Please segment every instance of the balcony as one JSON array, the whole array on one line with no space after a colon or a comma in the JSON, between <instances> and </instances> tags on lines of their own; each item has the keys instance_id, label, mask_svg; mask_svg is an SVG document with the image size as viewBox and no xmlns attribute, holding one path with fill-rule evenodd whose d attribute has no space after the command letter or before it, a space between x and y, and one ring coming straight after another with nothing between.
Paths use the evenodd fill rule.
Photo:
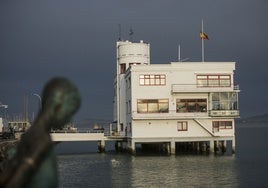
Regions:
<instances>
[{"instance_id":1,"label":"balcony","mask_svg":"<svg viewBox=\"0 0 268 188\"><path fill-rule=\"evenodd\" d=\"M196 92L196 93L201 92L228 92L236 90L239 90L239 85L232 85L228 87L211 87L213 86L207 87L199 87L195 84L172 84L171 87L171 92L172 94L179 93Z\"/></svg>"},{"instance_id":2,"label":"balcony","mask_svg":"<svg viewBox=\"0 0 268 188\"><path fill-rule=\"evenodd\" d=\"M183 118L190 119L199 117L200 118L208 117L208 113L206 112L202 112L184 113L178 113L174 110L169 110L169 112L167 113L139 113L136 111L132 111L132 116L133 120L174 120Z\"/></svg>"},{"instance_id":3,"label":"balcony","mask_svg":"<svg viewBox=\"0 0 268 188\"><path fill-rule=\"evenodd\" d=\"M241 114L239 114L239 110L210 110L209 115L212 117L227 117L225 116L230 117L237 117Z\"/></svg>"}]
</instances>

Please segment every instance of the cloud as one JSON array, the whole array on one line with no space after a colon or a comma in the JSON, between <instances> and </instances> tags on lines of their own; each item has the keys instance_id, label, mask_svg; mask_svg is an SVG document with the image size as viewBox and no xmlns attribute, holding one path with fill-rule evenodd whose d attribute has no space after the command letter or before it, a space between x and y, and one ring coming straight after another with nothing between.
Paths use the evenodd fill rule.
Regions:
<instances>
[{"instance_id":1,"label":"cloud","mask_svg":"<svg viewBox=\"0 0 268 188\"><path fill-rule=\"evenodd\" d=\"M177 48L180 43L183 58L189 57L191 61L199 61L201 57L201 52L199 34L201 27L201 19L204 18L205 30L211 39L206 42L206 60L211 61L237 61L236 80L243 88L241 100L241 106L251 106L254 111L247 108L241 109L242 114L258 113L266 110L267 102L264 94L260 94L252 91L260 90L266 93L267 89L262 85L268 76L265 72L267 68L267 36L268 31L267 18L267 1L236 0L218 1L207 0L203 1L184 0L180 1L124 1L120 0L110 1L61 0L57 1L50 0L46 1L36 0L12 1L2 0L0 4L0 57L1 69L0 84L3 89L0 94L0 101L9 105L9 113L21 113L23 109L23 96L33 91L41 93L43 85L53 76L66 76L75 82L81 90L83 98L82 107L78 114L78 118L88 118L88 116L100 116L106 119L112 119L113 79L116 64L115 53L115 43L118 38L118 24L121 24L123 39L129 39L128 32L131 26L134 32L133 40L137 41L142 40L151 44L151 63L168 63L177 59ZM32 98L31 103L35 104Z\"/></svg>"}]
</instances>

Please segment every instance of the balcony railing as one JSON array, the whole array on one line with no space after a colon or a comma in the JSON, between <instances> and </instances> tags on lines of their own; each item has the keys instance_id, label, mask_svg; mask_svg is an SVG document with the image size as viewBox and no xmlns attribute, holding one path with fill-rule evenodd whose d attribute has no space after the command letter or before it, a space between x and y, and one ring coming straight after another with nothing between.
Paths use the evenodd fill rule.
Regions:
<instances>
[{"instance_id":1,"label":"balcony railing","mask_svg":"<svg viewBox=\"0 0 268 188\"><path fill-rule=\"evenodd\" d=\"M153 119L169 119L188 118L195 118L199 117L205 118L210 116L211 117L239 117L239 110L211 110L207 112L193 112L179 113L175 111L171 110L167 113L137 113L137 111L132 111L132 116L130 116L134 119L148 119L146 120Z\"/></svg>"},{"instance_id":2,"label":"balcony railing","mask_svg":"<svg viewBox=\"0 0 268 188\"><path fill-rule=\"evenodd\" d=\"M136 111L132 111L132 118L135 119L147 119L145 120L153 119L157 119L162 120L166 119L173 120L171 119L186 118L203 117L208 117L208 113L206 112L199 112L183 113L179 113L173 110L169 110L169 112L167 113L139 113Z\"/></svg>"},{"instance_id":3,"label":"balcony railing","mask_svg":"<svg viewBox=\"0 0 268 188\"><path fill-rule=\"evenodd\" d=\"M233 117L237 117L241 114L239 114L239 110L210 110L209 113L210 116L215 117L221 117L226 116L224 117L228 116Z\"/></svg>"},{"instance_id":4,"label":"balcony railing","mask_svg":"<svg viewBox=\"0 0 268 188\"><path fill-rule=\"evenodd\" d=\"M228 87L221 87L217 86L213 87L214 86L206 87L199 87L195 84L172 84L171 87L171 92L174 93L192 92L222 92L227 91L239 90L239 85L232 85Z\"/></svg>"}]
</instances>

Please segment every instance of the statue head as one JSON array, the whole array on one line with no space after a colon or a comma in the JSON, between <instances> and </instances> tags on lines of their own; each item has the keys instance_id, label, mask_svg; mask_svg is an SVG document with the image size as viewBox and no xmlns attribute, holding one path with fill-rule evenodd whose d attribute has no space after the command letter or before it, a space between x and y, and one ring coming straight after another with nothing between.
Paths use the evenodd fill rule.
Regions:
<instances>
[{"instance_id":1,"label":"statue head","mask_svg":"<svg viewBox=\"0 0 268 188\"><path fill-rule=\"evenodd\" d=\"M78 109L80 105L81 101L80 95L75 85L74 85L67 79L59 77L60 78L55 78L51 80L45 85L42 96L42 109L40 113L45 113L43 114L48 115L51 123L49 129L54 128L59 129L64 125L70 121L72 116Z\"/></svg>"}]
</instances>

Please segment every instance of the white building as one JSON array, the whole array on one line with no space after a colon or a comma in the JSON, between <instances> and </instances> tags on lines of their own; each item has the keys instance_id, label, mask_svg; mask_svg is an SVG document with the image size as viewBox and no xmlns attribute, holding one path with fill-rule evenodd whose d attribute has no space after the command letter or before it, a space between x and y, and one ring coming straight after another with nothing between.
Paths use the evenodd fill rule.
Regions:
<instances>
[{"instance_id":1,"label":"white building","mask_svg":"<svg viewBox=\"0 0 268 188\"><path fill-rule=\"evenodd\" d=\"M113 135L126 137L127 141L127 147L135 152L135 144L156 143L165 145L168 152L174 154L180 143L192 144L198 150L202 147L210 148L210 151L214 152L214 147L219 145L226 146L227 141L231 141L233 153L235 149L235 125L234 118L239 116L238 103L238 87L234 85L234 78L235 62L172 62L168 64L150 64L150 45L141 41L138 43L134 43L127 41L117 41L117 71L114 86L114 114Z\"/></svg>"}]
</instances>

